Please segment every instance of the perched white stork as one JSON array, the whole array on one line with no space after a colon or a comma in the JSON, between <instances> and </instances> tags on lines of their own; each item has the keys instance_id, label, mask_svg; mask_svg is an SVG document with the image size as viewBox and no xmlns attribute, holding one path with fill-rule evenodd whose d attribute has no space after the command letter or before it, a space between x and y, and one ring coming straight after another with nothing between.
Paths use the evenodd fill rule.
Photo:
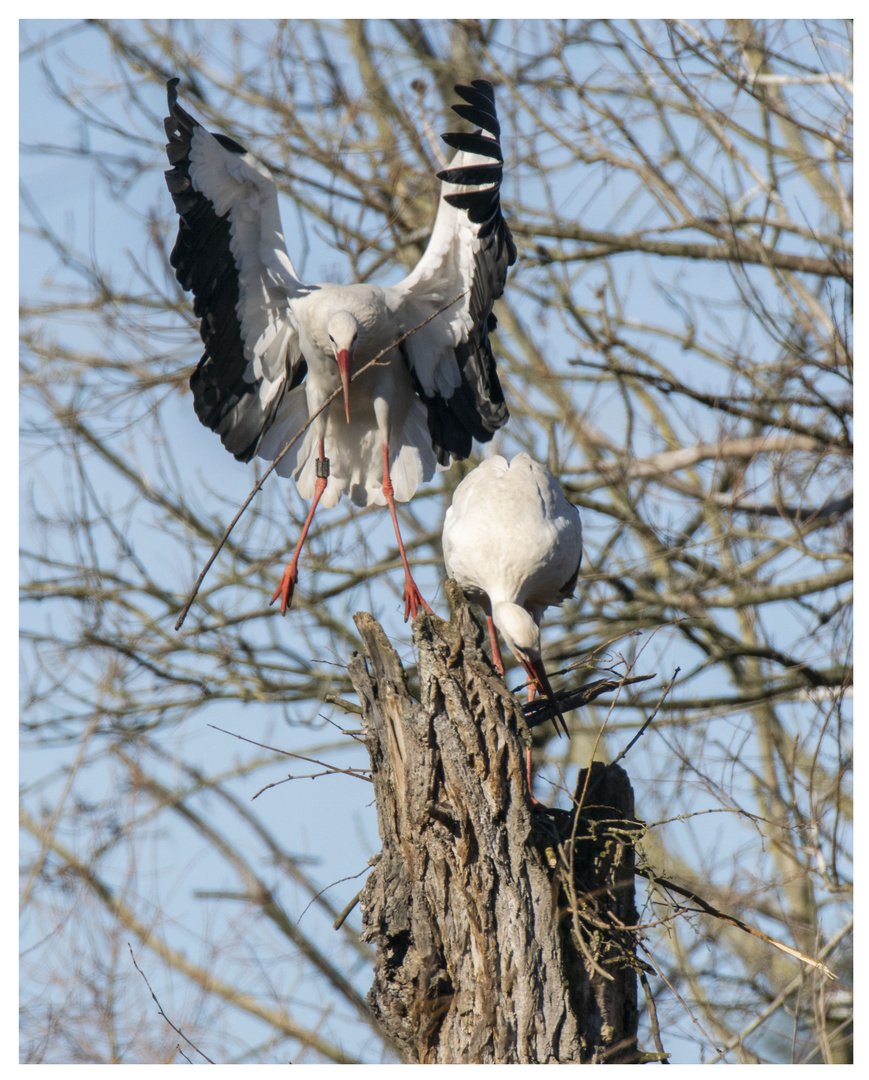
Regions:
<instances>
[{"instance_id":1,"label":"perched white stork","mask_svg":"<svg viewBox=\"0 0 869 1080\"><path fill-rule=\"evenodd\" d=\"M523 452L508 462L501 456L492 456L469 473L458 486L446 515L443 531L443 552L447 573L456 579L470 600L480 605L486 613L495 665L502 675L504 670L497 638L496 627L529 676L528 698L531 702L537 689L552 702L566 733L567 729L543 666L540 643L540 625L545 609L573 596L582 555L582 531L578 509L569 502L550 471ZM528 779L530 788L530 751L529 747Z\"/></svg>"},{"instance_id":2,"label":"perched white stork","mask_svg":"<svg viewBox=\"0 0 869 1080\"><path fill-rule=\"evenodd\" d=\"M503 164L493 90L483 79L454 89L465 101L452 109L481 130L442 136L458 152L447 170L437 174L443 182L434 227L427 249L413 271L395 286L301 283L287 254L278 208L276 186L268 170L232 138L211 134L177 104L177 78L168 84L167 154L172 167L165 176L179 216L179 233L170 261L183 288L192 291L205 351L190 380L197 415L239 460L248 461L255 455L272 461L337 388L344 394L323 412L277 466L277 473L294 478L301 497L313 500L295 552L273 597L285 613L298 579L297 561L317 505L334 506L344 493L362 508L370 502L389 505L405 573L405 619L426 604L412 578L398 524L394 501L410 501L419 483L431 479L437 465L470 455L473 439L488 441L509 418L488 337L495 324L492 305L503 292L508 267L516 258L515 245L501 213L499 193ZM463 297L350 384L352 373L463 291Z\"/></svg>"}]
</instances>

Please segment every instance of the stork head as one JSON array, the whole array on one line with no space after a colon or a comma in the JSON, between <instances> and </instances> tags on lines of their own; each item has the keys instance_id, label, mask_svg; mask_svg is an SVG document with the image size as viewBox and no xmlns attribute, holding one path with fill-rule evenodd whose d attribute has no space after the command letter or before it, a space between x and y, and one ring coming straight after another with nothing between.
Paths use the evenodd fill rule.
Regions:
<instances>
[{"instance_id":1,"label":"stork head","mask_svg":"<svg viewBox=\"0 0 869 1080\"><path fill-rule=\"evenodd\" d=\"M355 317L348 312L342 310L332 315L328 321L327 328L331 347L334 353L342 381L346 419L349 424L349 398L351 369L358 338L359 325Z\"/></svg>"},{"instance_id":2,"label":"stork head","mask_svg":"<svg viewBox=\"0 0 869 1080\"><path fill-rule=\"evenodd\" d=\"M492 619L509 647L521 664L529 678L528 701L532 702L537 691L550 701L566 734L567 727L548 678L541 657L539 625L523 606L509 602L501 602L492 605Z\"/></svg>"}]
</instances>

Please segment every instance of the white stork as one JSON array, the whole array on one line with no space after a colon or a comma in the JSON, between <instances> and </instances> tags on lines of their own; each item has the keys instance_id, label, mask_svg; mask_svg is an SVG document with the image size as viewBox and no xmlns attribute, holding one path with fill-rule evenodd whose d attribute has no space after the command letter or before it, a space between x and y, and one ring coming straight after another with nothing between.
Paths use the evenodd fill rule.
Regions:
<instances>
[{"instance_id":1,"label":"white stork","mask_svg":"<svg viewBox=\"0 0 869 1080\"><path fill-rule=\"evenodd\" d=\"M486 442L509 418L487 334L494 328L493 302L502 295L508 267L516 260L515 244L501 214L499 192L503 166L493 88L482 79L454 89L467 102L452 109L482 131L444 134L443 140L458 152L449 168L437 175L443 181L434 229L425 252L413 271L395 286L301 283L287 254L278 208L276 186L268 170L232 138L211 134L177 104L176 78L168 86L167 154L172 167L165 176L179 216L179 235L170 259L182 288L192 291L205 351L190 380L197 415L239 460L248 461L255 455L272 461L337 388L344 394L324 411L277 466L279 475L292 475L301 496L313 500L295 552L273 597L286 612L298 579L297 561L317 505L334 506L344 493L362 508L370 502L389 505L405 573L405 619L426 604L412 578L398 524L394 501L410 501L419 483L431 479L437 465L470 455L473 439ZM350 384L352 373L463 291L463 297Z\"/></svg>"},{"instance_id":2,"label":"white stork","mask_svg":"<svg viewBox=\"0 0 869 1080\"><path fill-rule=\"evenodd\" d=\"M443 554L448 575L454 577L470 600L480 605L486 613L495 665L502 675L504 669L497 638L497 628L529 677L528 700L533 700L536 689L551 701L567 734L567 728L543 666L540 643L540 623L547 607L560 604L574 593L582 554L582 531L578 509L569 502L550 471L523 452L508 462L501 456L492 456L469 473L457 487L443 525ZM531 787L530 747L528 751L528 782Z\"/></svg>"}]
</instances>

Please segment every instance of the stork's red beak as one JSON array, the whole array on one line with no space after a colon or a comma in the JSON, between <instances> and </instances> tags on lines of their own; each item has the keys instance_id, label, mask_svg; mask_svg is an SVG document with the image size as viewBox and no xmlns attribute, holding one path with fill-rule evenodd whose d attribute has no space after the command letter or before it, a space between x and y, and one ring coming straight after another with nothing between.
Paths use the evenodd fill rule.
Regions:
<instances>
[{"instance_id":1,"label":"stork's red beak","mask_svg":"<svg viewBox=\"0 0 869 1080\"><path fill-rule=\"evenodd\" d=\"M346 421L350 423L349 406L350 382L350 376L352 361L352 357L349 351L343 349L338 351L336 358L337 363L341 377L344 397Z\"/></svg>"},{"instance_id":2,"label":"stork's red beak","mask_svg":"<svg viewBox=\"0 0 869 1080\"><path fill-rule=\"evenodd\" d=\"M549 681L541 658L531 661L520 658L522 665L530 679L530 684L528 690L529 702L533 700L535 689L551 703L556 713L565 734L569 736L569 732L564 717L558 704L557 699Z\"/></svg>"}]
</instances>

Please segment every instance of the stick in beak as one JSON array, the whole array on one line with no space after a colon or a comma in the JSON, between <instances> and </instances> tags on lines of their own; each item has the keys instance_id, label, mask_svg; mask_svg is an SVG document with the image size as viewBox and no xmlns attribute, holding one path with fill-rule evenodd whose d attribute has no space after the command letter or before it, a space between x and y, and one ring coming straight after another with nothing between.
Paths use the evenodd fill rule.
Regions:
<instances>
[{"instance_id":1,"label":"stick in beak","mask_svg":"<svg viewBox=\"0 0 869 1080\"><path fill-rule=\"evenodd\" d=\"M529 694L529 703L533 698L535 689L551 703L560 721L564 734L569 735L569 731L553 690L546 674L542 659L538 658L530 662L520 657L522 665L529 677L530 681L528 690ZM559 723L553 718L557 731Z\"/></svg>"},{"instance_id":2,"label":"stick in beak","mask_svg":"<svg viewBox=\"0 0 869 1080\"><path fill-rule=\"evenodd\" d=\"M342 382L346 419L349 425L350 420L349 409L350 381L350 372L352 361L351 353L347 350L343 349L336 354L336 359Z\"/></svg>"}]
</instances>

